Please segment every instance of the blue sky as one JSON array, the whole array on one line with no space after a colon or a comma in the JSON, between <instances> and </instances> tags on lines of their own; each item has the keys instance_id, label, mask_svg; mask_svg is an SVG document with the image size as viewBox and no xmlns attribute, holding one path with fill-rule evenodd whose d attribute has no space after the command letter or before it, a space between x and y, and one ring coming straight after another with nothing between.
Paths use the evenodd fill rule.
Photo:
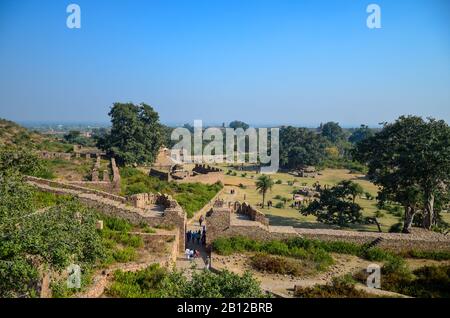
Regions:
<instances>
[{"instance_id":1,"label":"blue sky","mask_svg":"<svg viewBox=\"0 0 450 318\"><path fill-rule=\"evenodd\" d=\"M72 0L0 0L0 117L21 121L76 121L97 122L108 121L107 111L114 101L146 102L156 109L165 123L183 123L201 119L207 123L220 123L240 119L255 125L288 124L311 126L330 120L337 121L344 126L356 126L362 123L373 126L382 121L390 121L402 114L413 114L450 120L450 0L398 0L382 1L338 0L334 1L304 0L121 0ZM366 6L371 3L380 4L382 28L374 30L366 28ZM76 2L81 8L81 30L66 28L66 6Z\"/></svg>"}]
</instances>

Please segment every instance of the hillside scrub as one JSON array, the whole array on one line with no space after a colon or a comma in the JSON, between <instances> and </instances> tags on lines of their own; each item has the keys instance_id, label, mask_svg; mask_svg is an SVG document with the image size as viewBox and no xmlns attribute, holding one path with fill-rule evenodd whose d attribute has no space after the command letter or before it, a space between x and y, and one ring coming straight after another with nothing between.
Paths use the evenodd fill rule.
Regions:
<instances>
[{"instance_id":1,"label":"hillside scrub","mask_svg":"<svg viewBox=\"0 0 450 318\"><path fill-rule=\"evenodd\" d=\"M166 297L181 298L215 298L262 297L263 294L257 281L248 272L241 276L225 271L220 274L216 274L209 271L205 271L198 273L194 273L191 280L186 279L182 272L169 270L161 267L157 264L153 264L145 269L134 272L124 272L119 270L114 273L114 280L110 287L106 290L106 295L113 297L130 298L162 298Z\"/></svg>"}]
</instances>

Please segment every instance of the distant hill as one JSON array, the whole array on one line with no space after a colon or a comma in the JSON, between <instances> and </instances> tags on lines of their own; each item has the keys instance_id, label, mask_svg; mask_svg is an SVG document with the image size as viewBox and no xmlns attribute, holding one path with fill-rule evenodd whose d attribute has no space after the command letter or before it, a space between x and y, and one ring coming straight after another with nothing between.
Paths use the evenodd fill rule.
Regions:
<instances>
[{"instance_id":1,"label":"distant hill","mask_svg":"<svg viewBox=\"0 0 450 318\"><path fill-rule=\"evenodd\" d=\"M44 136L38 133L29 130L12 121L0 118L0 146L12 146L25 147L30 149L54 151L67 152L72 150L72 145L60 142L52 137Z\"/></svg>"}]
</instances>

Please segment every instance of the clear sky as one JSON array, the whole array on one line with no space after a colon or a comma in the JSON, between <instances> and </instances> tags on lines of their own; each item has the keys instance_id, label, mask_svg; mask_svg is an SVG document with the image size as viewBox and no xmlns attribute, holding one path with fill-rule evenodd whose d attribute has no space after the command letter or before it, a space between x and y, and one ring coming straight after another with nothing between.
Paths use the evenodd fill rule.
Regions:
<instances>
[{"instance_id":1,"label":"clear sky","mask_svg":"<svg viewBox=\"0 0 450 318\"><path fill-rule=\"evenodd\" d=\"M179 0L107 0L0 0L0 117L18 121L76 121L97 122L108 121L107 112L114 101L146 102L156 109L165 123L183 123L201 119L207 123L220 123L238 119L255 125L272 124L288 124L314 126L326 121L337 121L344 126L355 126L363 123L373 126L382 121L390 121L402 114L413 114L450 120L450 1L444 0L334 0ZM81 6L81 29L67 29L66 24L66 8L71 2ZM381 6L381 29L368 29L366 8L371 2Z\"/></svg>"}]
</instances>

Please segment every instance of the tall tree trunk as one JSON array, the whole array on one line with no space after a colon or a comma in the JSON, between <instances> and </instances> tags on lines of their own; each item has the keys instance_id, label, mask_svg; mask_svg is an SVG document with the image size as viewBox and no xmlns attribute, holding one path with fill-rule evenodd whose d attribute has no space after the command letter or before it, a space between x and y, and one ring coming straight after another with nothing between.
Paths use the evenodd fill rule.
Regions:
<instances>
[{"instance_id":1,"label":"tall tree trunk","mask_svg":"<svg viewBox=\"0 0 450 318\"><path fill-rule=\"evenodd\" d=\"M262 203L262 208L264 208L265 196L265 191L263 191L262 194L263 198Z\"/></svg>"},{"instance_id":2,"label":"tall tree trunk","mask_svg":"<svg viewBox=\"0 0 450 318\"><path fill-rule=\"evenodd\" d=\"M425 209L425 213L423 221L423 227L430 230L433 223L434 217L434 194L430 192L427 192L426 195Z\"/></svg>"},{"instance_id":3,"label":"tall tree trunk","mask_svg":"<svg viewBox=\"0 0 450 318\"><path fill-rule=\"evenodd\" d=\"M414 208L410 206L405 206L405 213L404 226L402 232L405 233L410 233L410 231L413 219L416 212Z\"/></svg>"}]
</instances>

